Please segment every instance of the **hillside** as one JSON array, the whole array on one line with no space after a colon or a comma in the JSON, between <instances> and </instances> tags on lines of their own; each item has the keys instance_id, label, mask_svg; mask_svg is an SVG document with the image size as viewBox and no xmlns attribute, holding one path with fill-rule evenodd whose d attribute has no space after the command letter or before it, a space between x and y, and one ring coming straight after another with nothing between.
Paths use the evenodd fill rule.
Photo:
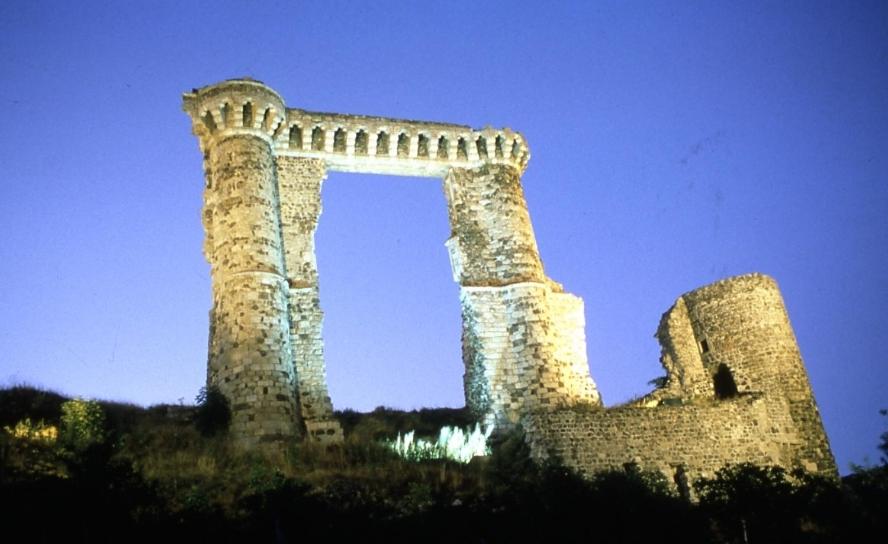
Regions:
<instances>
[{"instance_id":1,"label":"hillside","mask_svg":"<svg viewBox=\"0 0 888 544\"><path fill-rule=\"evenodd\" d=\"M207 402L202 406L159 405L146 408L119 403L72 401L59 394L27 387L0 389L0 511L3 515L5 541L144 542L171 541L210 542L294 542L309 538L368 541L385 537L401 540L488 542L561 541L648 542L654 541L725 542L750 542L819 542L866 541L871 534L885 534L888 514L888 467L882 466L858 470L839 485L826 480L793 476L773 467L730 466L695 489L700 502L689 502L673 493L671 483L631 467L584 480L557 465L538 467L531 463L521 436L515 433L496 439L490 456L464 464L447 460L406 461L380 442L415 428L418 435L433 436L442 425L466 426L472 421L463 410L436 409L408 412L380 408L370 413L337 412L347 436L343 446L329 449L298 443L277 459L237 454L229 448L224 432L206 424Z\"/></svg>"}]
</instances>

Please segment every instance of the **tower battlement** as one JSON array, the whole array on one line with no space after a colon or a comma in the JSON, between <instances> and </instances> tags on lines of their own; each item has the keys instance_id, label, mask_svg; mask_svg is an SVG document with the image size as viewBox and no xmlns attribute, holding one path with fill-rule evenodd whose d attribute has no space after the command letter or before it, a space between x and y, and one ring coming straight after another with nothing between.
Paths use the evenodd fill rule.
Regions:
<instances>
[{"instance_id":1,"label":"tower battlement","mask_svg":"<svg viewBox=\"0 0 888 544\"><path fill-rule=\"evenodd\" d=\"M183 94L183 109L193 118L195 134L201 139L202 150L207 142L238 134L253 134L270 140L277 155L282 156L323 160L326 168L335 171L403 175L423 177L443 177L452 168L476 168L486 164L509 165L523 173L530 158L529 149L522 135L508 128L494 129L489 127L477 129L455 124L418 121L373 116L315 112L285 107L283 100L276 92L259 82L251 80L230 80Z\"/></svg>"}]
</instances>

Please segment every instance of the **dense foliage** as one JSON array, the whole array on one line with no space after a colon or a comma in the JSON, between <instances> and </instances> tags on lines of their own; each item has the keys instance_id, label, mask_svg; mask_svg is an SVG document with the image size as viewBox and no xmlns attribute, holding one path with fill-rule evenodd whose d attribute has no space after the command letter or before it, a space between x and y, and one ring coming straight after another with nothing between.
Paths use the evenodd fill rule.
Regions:
<instances>
[{"instance_id":1,"label":"dense foliage","mask_svg":"<svg viewBox=\"0 0 888 544\"><path fill-rule=\"evenodd\" d=\"M226 422L224 411L206 408L212 401L208 391L199 407L159 406L146 409L119 404L64 399L54 394L21 387L0 391L0 503L4 541L66 542L295 542L319 537L331 541L373 541L385 538L397 541L450 542L858 542L885 533L888 510L888 465L858 469L841 484L772 467L730 466L692 488L698 503L681 498L661 475L645 472L632 465L585 479L555 463L539 466L531 461L526 443L518 432L493 438L491 456L464 464L443 460L407 462L378 441L416 427L432 437L441 425L467 425L467 414L453 409L407 412L379 409L369 414L339 413L348 436L345 444L332 450L299 443L276 459L238 455L229 448L222 424L199 429L203 409L215 423Z\"/></svg>"}]
</instances>

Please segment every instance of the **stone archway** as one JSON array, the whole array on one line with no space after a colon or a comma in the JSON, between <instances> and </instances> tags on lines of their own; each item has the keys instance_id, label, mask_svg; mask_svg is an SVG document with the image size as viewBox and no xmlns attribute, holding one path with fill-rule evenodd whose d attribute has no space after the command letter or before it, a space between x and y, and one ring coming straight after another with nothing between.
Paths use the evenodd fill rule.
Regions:
<instances>
[{"instance_id":1,"label":"stone archway","mask_svg":"<svg viewBox=\"0 0 888 544\"><path fill-rule=\"evenodd\" d=\"M304 431L319 441L336 441L342 438L327 390L314 238L321 207L321 185L329 170L442 178L452 233L446 242L454 279L460 286L466 405L485 423L508 428L532 409L601 402L589 372L586 357L582 301L545 276L520 181L530 155L522 136L508 129L474 130L465 126L362 116L310 112L285 107L282 97L260 82L244 79L223 82L186 93L183 101L205 157L206 188L204 196L205 254L211 265L213 292L207 384L218 386L234 407L232 430L237 441L246 446L290 440Z\"/></svg>"}]
</instances>

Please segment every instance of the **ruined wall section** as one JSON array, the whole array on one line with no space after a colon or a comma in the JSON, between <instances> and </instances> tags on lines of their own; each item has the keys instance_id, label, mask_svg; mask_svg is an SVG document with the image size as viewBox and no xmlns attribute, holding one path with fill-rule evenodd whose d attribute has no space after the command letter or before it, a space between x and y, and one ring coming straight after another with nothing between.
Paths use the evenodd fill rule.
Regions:
<instances>
[{"instance_id":1,"label":"ruined wall section","mask_svg":"<svg viewBox=\"0 0 888 544\"><path fill-rule=\"evenodd\" d=\"M538 410L521 419L528 442L536 459L556 458L583 473L620 468L627 463L635 463L643 468L661 471L671 478L679 468L691 479L711 475L726 463L776 464L790 469L799 467L811 472L835 478L837 471L780 292L774 280L758 273L729 278L682 295L662 317L657 335L662 347L661 360L667 372L666 385L637 401L615 408L592 410ZM727 373L735 390L720 396L718 382Z\"/></svg>"},{"instance_id":2,"label":"ruined wall section","mask_svg":"<svg viewBox=\"0 0 888 544\"><path fill-rule=\"evenodd\" d=\"M660 361L666 372L666 385L645 398L645 402L657 402L665 399L702 397L711 399L714 395L712 375L705 369L701 355L702 348L695 335L685 300L681 297L662 317L656 334L661 346Z\"/></svg>"},{"instance_id":3,"label":"ruined wall section","mask_svg":"<svg viewBox=\"0 0 888 544\"><path fill-rule=\"evenodd\" d=\"M569 409L540 411L525 416L521 421L535 460L557 459L586 476L602 470L619 470L630 462L646 470L661 471L671 482L680 470L692 481L704 476L709 477L726 464L748 462L764 465L794 466L792 461L769 435L774 428L791 427L791 421L777 419L762 398L748 396L721 402L704 402L692 405L661 405L655 408L629 406L592 410Z\"/></svg>"},{"instance_id":4,"label":"ruined wall section","mask_svg":"<svg viewBox=\"0 0 888 544\"><path fill-rule=\"evenodd\" d=\"M453 263L457 263L453 268L456 280L462 286L498 286L524 282L544 283L545 278L518 171L507 166L489 165L474 169L453 168L445 178L444 185L452 234L447 244Z\"/></svg>"},{"instance_id":5,"label":"ruined wall section","mask_svg":"<svg viewBox=\"0 0 888 544\"><path fill-rule=\"evenodd\" d=\"M186 99L185 109L190 114L205 157L206 184L203 217L206 233L205 254L211 266L213 301L211 315L208 366L208 385L216 385L230 402L232 409L231 433L237 444L245 447L266 446L279 447L299 434L296 427L295 376L292 361L287 304L288 292L278 211L279 199L271 136L275 126L283 120L283 105L274 93L260 86L242 83ZM257 120L254 111L263 112Z\"/></svg>"},{"instance_id":6,"label":"ruined wall section","mask_svg":"<svg viewBox=\"0 0 888 544\"><path fill-rule=\"evenodd\" d=\"M333 416L333 408L327 385L322 332L323 314L320 305L318 278L315 249L315 234L322 208L321 187L326 175L326 166L322 160L291 157L276 157L276 163L281 197L280 214L289 292L288 303L290 319L290 333L296 377L296 394L302 422L309 436L316 441L334 442L343 440L342 429Z\"/></svg>"},{"instance_id":7,"label":"ruined wall section","mask_svg":"<svg viewBox=\"0 0 888 544\"><path fill-rule=\"evenodd\" d=\"M582 300L561 292L561 287L545 277L520 182L520 172L513 167L501 165L486 165L475 169L453 168L444 179L444 190L447 197L452 235L447 244L455 280L461 285L461 303L463 319L463 353L466 370L464 380L468 407L488 424L494 424L501 429L515 425L523 413L536 408L601 403L589 373L586 357Z\"/></svg>"}]
</instances>

